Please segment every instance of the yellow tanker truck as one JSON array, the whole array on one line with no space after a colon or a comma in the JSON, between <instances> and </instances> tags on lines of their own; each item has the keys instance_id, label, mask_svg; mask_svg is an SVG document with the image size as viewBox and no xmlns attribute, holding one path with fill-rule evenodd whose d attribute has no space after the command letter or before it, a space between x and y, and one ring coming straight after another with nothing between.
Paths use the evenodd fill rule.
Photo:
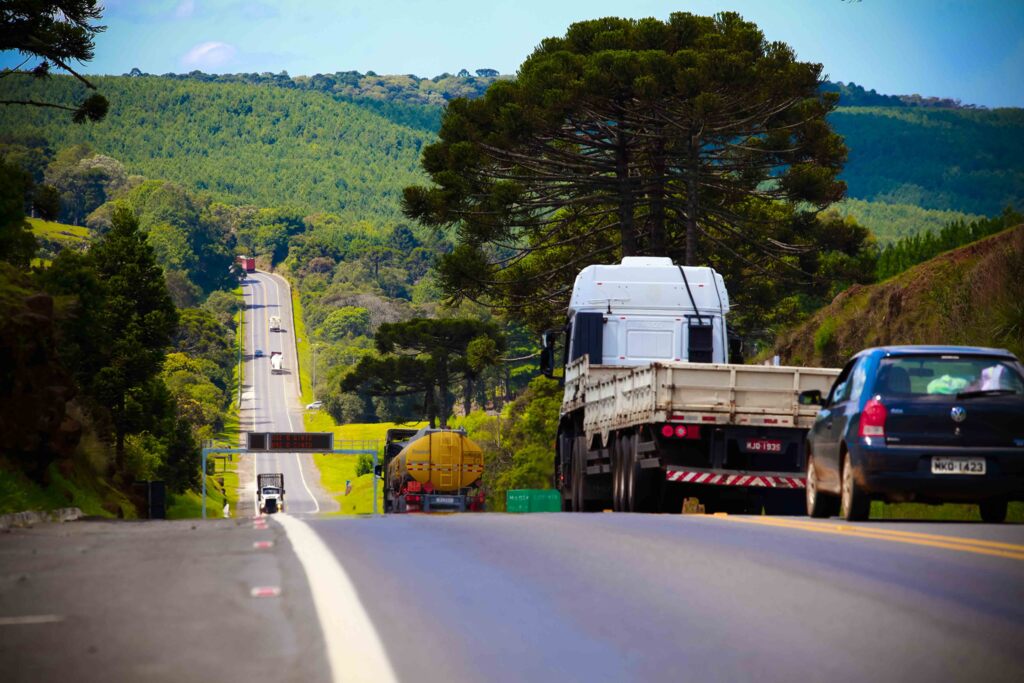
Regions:
<instances>
[{"instance_id":1,"label":"yellow tanker truck","mask_svg":"<svg viewBox=\"0 0 1024 683\"><path fill-rule=\"evenodd\" d=\"M425 428L420 430L392 429L387 431L383 464L385 512L483 511L483 495L481 484L483 469L483 455L479 446L469 439L463 430L435 429Z\"/></svg>"}]
</instances>

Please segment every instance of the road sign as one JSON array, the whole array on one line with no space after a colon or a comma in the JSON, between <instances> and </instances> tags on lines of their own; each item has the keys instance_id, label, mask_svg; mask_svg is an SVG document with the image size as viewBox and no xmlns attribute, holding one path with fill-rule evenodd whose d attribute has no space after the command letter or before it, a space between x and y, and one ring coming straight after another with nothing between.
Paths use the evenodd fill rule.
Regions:
<instances>
[{"instance_id":1,"label":"road sign","mask_svg":"<svg viewBox=\"0 0 1024 683\"><path fill-rule=\"evenodd\" d=\"M328 452L333 450L333 433L290 432L284 433L251 433L247 434L247 449L251 451L294 452Z\"/></svg>"}]
</instances>

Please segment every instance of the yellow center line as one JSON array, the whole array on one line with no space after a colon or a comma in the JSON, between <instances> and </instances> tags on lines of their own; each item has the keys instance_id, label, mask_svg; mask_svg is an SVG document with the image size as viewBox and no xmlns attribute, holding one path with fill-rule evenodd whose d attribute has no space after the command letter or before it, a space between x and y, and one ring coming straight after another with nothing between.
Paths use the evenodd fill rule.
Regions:
<instances>
[{"instance_id":1,"label":"yellow center line","mask_svg":"<svg viewBox=\"0 0 1024 683\"><path fill-rule=\"evenodd\" d=\"M768 518L760 521L782 525L814 528L823 527L833 528L838 530L862 533L868 533L941 542L953 542L960 544L1001 549L1017 552L1024 552L1024 545L955 536L932 534L875 527L857 526L841 524L836 526L823 522L774 518Z\"/></svg>"},{"instance_id":2,"label":"yellow center line","mask_svg":"<svg viewBox=\"0 0 1024 683\"><path fill-rule=\"evenodd\" d=\"M881 530L873 528L812 522L798 522L773 518L760 518L716 515L715 518L724 520L821 533L939 548L993 556L1024 561L1024 546L983 540L892 530Z\"/></svg>"}]
</instances>

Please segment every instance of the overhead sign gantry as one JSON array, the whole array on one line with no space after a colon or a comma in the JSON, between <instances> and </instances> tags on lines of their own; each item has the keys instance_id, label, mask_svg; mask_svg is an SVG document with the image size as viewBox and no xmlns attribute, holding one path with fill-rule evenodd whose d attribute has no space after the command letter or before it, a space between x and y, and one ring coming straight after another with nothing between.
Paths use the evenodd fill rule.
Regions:
<instances>
[{"instance_id":1,"label":"overhead sign gantry","mask_svg":"<svg viewBox=\"0 0 1024 683\"><path fill-rule=\"evenodd\" d=\"M246 432L244 442L247 447L237 448L215 447L209 442L202 448L202 518L207 518L206 493L206 478L207 458L211 454L275 452L290 453L304 452L346 455L368 454L372 456L374 478L373 489L376 494L378 481L378 450L376 441L342 441L335 444L332 433L306 432ZM377 496L373 494L373 514L377 515Z\"/></svg>"}]
</instances>

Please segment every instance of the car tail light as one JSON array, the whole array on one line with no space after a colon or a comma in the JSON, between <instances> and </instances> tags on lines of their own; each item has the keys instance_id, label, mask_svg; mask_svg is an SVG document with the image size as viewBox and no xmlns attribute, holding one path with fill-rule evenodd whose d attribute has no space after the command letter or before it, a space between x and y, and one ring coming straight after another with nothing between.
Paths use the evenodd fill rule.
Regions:
<instances>
[{"instance_id":1,"label":"car tail light","mask_svg":"<svg viewBox=\"0 0 1024 683\"><path fill-rule=\"evenodd\" d=\"M859 429L859 436L864 437L885 437L885 424L887 417L887 410L882 402L877 398L872 398L866 403L864 408L861 413Z\"/></svg>"}]
</instances>

